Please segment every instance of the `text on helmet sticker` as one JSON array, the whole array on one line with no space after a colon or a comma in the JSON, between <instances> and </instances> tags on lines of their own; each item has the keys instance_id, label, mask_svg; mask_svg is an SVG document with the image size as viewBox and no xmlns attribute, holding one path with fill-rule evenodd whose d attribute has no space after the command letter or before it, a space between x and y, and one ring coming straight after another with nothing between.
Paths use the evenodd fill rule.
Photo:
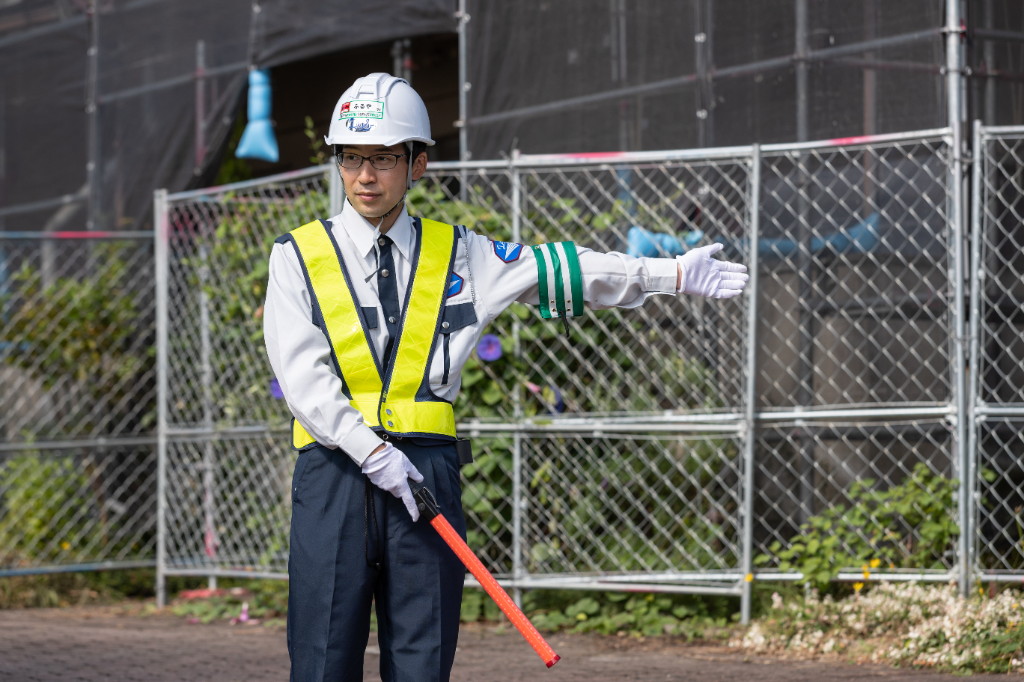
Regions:
<instances>
[{"instance_id":1,"label":"text on helmet sticker","mask_svg":"<svg viewBox=\"0 0 1024 682\"><path fill-rule=\"evenodd\" d=\"M520 257L522 250L522 244L508 242L492 241L492 245L496 256L505 263L510 263L516 261Z\"/></svg>"},{"instance_id":2,"label":"text on helmet sticker","mask_svg":"<svg viewBox=\"0 0 1024 682\"><path fill-rule=\"evenodd\" d=\"M366 118L383 119L383 101L356 100L343 103L341 108L339 120L357 118Z\"/></svg>"}]
</instances>

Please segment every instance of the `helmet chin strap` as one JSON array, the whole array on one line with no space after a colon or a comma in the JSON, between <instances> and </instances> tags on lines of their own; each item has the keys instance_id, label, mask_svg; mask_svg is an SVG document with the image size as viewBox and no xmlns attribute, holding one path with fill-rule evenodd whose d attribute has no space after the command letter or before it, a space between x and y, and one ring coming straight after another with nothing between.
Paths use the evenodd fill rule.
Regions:
<instances>
[{"instance_id":1,"label":"helmet chin strap","mask_svg":"<svg viewBox=\"0 0 1024 682\"><path fill-rule=\"evenodd\" d=\"M407 190L403 195L399 202L394 205L391 209L380 217L381 219L377 226L378 231L385 219L392 213L402 205L405 200L407 195Z\"/></svg>"}]
</instances>

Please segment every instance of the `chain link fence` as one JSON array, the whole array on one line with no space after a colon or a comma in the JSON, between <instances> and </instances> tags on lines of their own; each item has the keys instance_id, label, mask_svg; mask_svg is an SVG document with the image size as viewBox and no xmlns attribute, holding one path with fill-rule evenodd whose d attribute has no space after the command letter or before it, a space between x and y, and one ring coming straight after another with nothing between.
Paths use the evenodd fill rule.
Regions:
<instances>
[{"instance_id":1,"label":"chain link fence","mask_svg":"<svg viewBox=\"0 0 1024 682\"><path fill-rule=\"evenodd\" d=\"M0 232L0 538L0 576L39 572L153 565L156 540L156 386L152 233L30 233Z\"/></svg>"},{"instance_id":2,"label":"chain link fence","mask_svg":"<svg viewBox=\"0 0 1024 682\"><path fill-rule=\"evenodd\" d=\"M506 161L433 164L409 197L412 213L469 228L493 238L530 244L566 240L600 251L646 250L649 255L670 256L689 245L721 242L728 258L747 263L754 274L747 296L725 301L665 296L632 310L590 310L571 323L570 335L530 307L515 304L487 330L501 339L499 359L470 358L456 408L461 433L474 439L476 462L463 469L463 497L470 543L492 571L514 588L641 589L742 595L747 613L751 579L800 579L812 558L797 556L810 527L854 513L869 520L836 536L838 562L829 578L862 577L862 565L844 565L869 552L887 560L871 564L870 578L949 580L957 574L956 528L936 536L935 519L958 519L957 479L963 475L962 439L956 428L964 356L955 334L964 312L956 307L955 271L963 256L964 236L950 130L827 143L670 152L514 157ZM295 458L287 448L285 404L274 394L260 331L267 257L274 238L297 225L340 211L341 189L330 166L285 176L157 198L166 262L164 457L161 570L166 574L283 576L286 570L289 475Z\"/></svg>"},{"instance_id":3,"label":"chain link fence","mask_svg":"<svg viewBox=\"0 0 1024 682\"><path fill-rule=\"evenodd\" d=\"M663 295L636 309L590 310L570 323L570 334L529 306L514 305L487 330L502 342L499 359L470 358L456 408L460 432L473 438L476 461L461 472L469 541L491 571L513 588L635 589L741 595L747 615L752 580L883 579L1019 578L1024 559L1019 425L1024 422L1020 204L1024 131L978 128L970 240L966 234L961 165L949 130L794 145L576 156L515 156L505 161L433 164L409 197L414 214L468 227L493 239L533 243L570 240L590 249L670 256L688 246L720 242L727 258L747 263L753 276L746 296L724 301ZM326 166L219 188L155 196L157 233L73 241L45 234L0 237L0 431L0 570L10 573L152 562L155 554L159 586L167 575L286 577L292 453L287 436L290 417L262 348L262 314L269 252L277 235L340 210L342 193L336 172ZM832 555L811 552L814 533L829 540Z\"/></svg>"}]
</instances>

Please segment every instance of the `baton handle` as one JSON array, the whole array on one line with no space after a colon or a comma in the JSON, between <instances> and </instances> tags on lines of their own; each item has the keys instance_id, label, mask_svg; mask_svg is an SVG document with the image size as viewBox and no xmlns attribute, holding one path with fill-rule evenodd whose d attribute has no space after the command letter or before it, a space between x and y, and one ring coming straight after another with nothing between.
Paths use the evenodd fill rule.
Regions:
<instances>
[{"instance_id":1,"label":"baton handle","mask_svg":"<svg viewBox=\"0 0 1024 682\"><path fill-rule=\"evenodd\" d=\"M439 508L429 489L409 479L409 484L421 513L445 541L488 594L541 658L549 668L559 661L559 657L507 593L487 570L461 537L440 512Z\"/></svg>"}]
</instances>

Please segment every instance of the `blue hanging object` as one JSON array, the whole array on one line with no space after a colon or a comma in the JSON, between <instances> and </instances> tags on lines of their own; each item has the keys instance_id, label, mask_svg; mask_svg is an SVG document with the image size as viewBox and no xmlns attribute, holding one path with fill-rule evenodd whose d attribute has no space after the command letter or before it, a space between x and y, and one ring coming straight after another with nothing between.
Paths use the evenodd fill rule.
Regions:
<instances>
[{"instance_id":1,"label":"blue hanging object","mask_svg":"<svg viewBox=\"0 0 1024 682\"><path fill-rule=\"evenodd\" d=\"M279 150L270 119L271 109L271 91L269 70L254 70L249 73L248 105L247 109L248 121L235 153L236 158L250 158L275 163L279 160Z\"/></svg>"},{"instance_id":2,"label":"blue hanging object","mask_svg":"<svg viewBox=\"0 0 1024 682\"><path fill-rule=\"evenodd\" d=\"M866 253L875 249L879 243L879 223L880 217L878 213L873 213L856 225L845 230L821 236L816 236L811 239L810 250L813 254L831 254L838 255L850 253ZM793 257L798 251L798 244L794 239L760 238L758 242L758 254L760 259L767 260ZM732 242L720 237L717 241L726 244L726 255L744 252L747 248L747 240L743 239Z\"/></svg>"},{"instance_id":3,"label":"blue hanging object","mask_svg":"<svg viewBox=\"0 0 1024 682\"><path fill-rule=\"evenodd\" d=\"M638 257L671 257L685 253L689 247L695 246L704 235L703 231L695 230L685 233L682 240L670 234L652 232L638 226L634 226L629 229L627 236L628 244L627 255Z\"/></svg>"}]
</instances>

